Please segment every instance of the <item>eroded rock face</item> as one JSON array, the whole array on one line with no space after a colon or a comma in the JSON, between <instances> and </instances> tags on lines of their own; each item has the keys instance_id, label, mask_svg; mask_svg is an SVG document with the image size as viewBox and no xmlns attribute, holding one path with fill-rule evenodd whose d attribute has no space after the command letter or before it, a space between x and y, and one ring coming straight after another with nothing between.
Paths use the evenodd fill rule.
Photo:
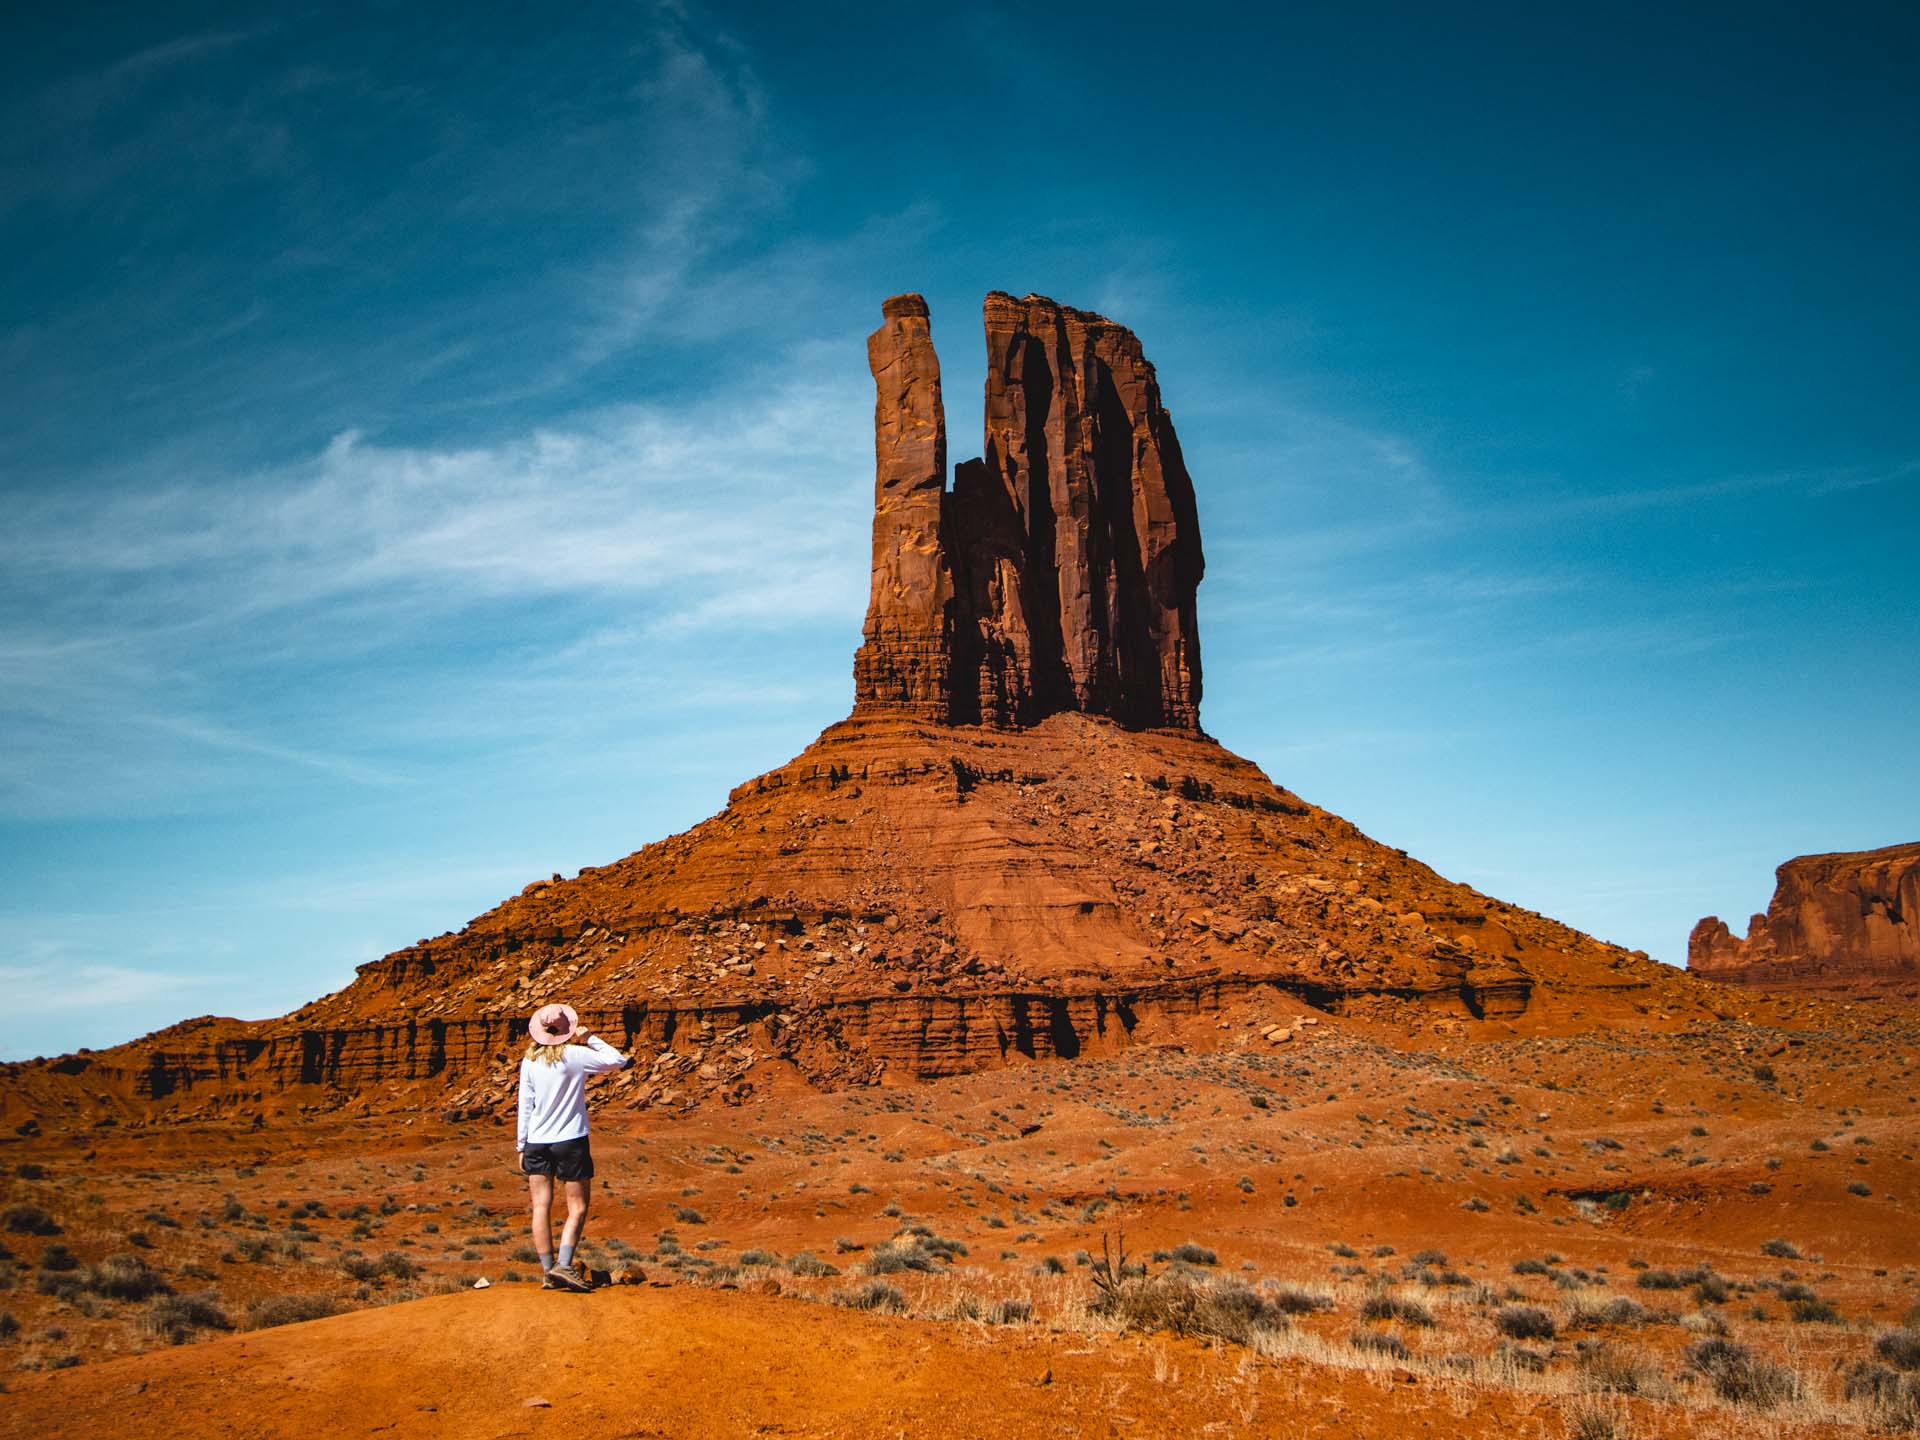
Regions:
<instances>
[{"instance_id":1,"label":"eroded rock face","mask_svg":"<svg viewBox=\"0 0 1920 1440\"><path fill-rule=\"evenodd\" d=\"M873 584L865 642L856 661L856 710L899 709L944 722L1023 726L1064 710L1106 716L1132 726L1197 730L1202 680L1194 598L1204 569L1192 483L1153 371L1135 335L1110 320L1033 295L1020 300L996 291L984 302L987 357L984 457L958 466L952 491L940 496L928 467L945 464L938 371L926 333L926 303L911 294L886 301L884 324L868 343L876 385L877 480Z\"/></svg>"},{"instance_id":2,"label":"eroded rock face","mask_svg":"<svg viewBox=\"0 0 1920 1440\"><path fill-rule=\"evenodd\" d=\"M855 664L857 704L907 711L944 722L950 712L953 584L941 533L946 471L946 443L939 363L930 339L927 305L918 295L901 295L883 302L884 323L868 340L869 363L876 385L875 429L876 475L870 603Z\"/></svg>"},{"instance_id":3,"label":"eroded rock face","mask_svg":"<svg viewBox=\"0 0 1920 1440\"><path fill-rule=\"evenodd\" d=\"M1688 968L1717 979L1766 988L1860 998L1920 999L1920 842L1877 850L1797 857L1778 867L1776 890L1766 913L1752 915L1745 940L1737 938L1719 917L1707 916L1694 927L1688 943Z\"/></svg>"}]
</instances>

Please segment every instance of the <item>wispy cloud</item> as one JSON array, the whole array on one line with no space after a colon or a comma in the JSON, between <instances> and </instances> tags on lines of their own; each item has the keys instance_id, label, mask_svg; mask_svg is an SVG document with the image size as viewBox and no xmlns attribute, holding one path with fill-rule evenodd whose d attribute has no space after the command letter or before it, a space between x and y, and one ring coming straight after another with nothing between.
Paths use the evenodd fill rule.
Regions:
<instances>
[{"instance_id":1,"label":"wispy cloud","mask_svg":"<svg viewBox=\"0 0 1920 1440\"><path fill-rule=\"evenodd\" d=\"M0 542L0 714L18 745L0 771L0 789L43 791L131 726L192 749L232 753L366 784L394 783L392 767L300 735L267 735L222 713L233 688L262 673L296 686L324 686L339 665L364 665L427 640L444 647L476 620L513 636L515 607L561 602L584 604L579 620L551 619L542 655L506 654L496 681L483 648L464 684L606 691L612 677L636 690L658 681L662 662L702 638L829 627L850 632L858 616L866 511L866 402L856 389L772 376L685 403L603 411L480 448L389 447L346 432L309 459L270 472L176 480L161 490L42 497L23 506Z\"/></svg>"}]
</instances>

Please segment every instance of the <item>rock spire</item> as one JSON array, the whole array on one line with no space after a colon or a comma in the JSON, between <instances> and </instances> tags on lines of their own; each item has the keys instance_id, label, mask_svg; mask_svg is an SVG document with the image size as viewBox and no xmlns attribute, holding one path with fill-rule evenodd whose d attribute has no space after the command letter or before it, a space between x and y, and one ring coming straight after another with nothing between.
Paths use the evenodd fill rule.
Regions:
<instances>
[{"instance_id":1,"label":"rock spire","mask_svg":"<svg viewBox=\"0 0 1920 1440\"><path fill-rule=\"evenodd\" d=\"M1032 295L1020 299L995 291L984 301L987 356L984 456L960 464L947 491L940 377L922 297L902 294L884 302L882 326L868 341L876 389L876 495L870 608L855 665L857 711L900 710L942 723L1022 726L1066 710L1106 716L1129 726L1198 730L1202 679L1194 597L1204 569L1193 488L1152 367L1133 333L1108 319Z\"/></svg>"}]
</instances>

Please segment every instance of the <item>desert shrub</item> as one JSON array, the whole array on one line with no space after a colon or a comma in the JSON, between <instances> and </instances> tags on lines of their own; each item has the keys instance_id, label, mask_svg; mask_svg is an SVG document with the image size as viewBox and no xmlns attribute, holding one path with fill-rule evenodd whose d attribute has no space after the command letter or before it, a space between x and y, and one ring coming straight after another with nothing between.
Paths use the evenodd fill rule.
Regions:
<instances>
[{"instance_id":1,"label":"desert shrub","mask_svg":"<svg viewBox=\"0 0 1920 1440\"><path fill-rule=\"evenodd\" d=\"M170 1293L171 1286L141 1258L134 1255L112 1256L87 1270L81 1282L84 1289L109 1298L125 1300L146 1300L158 1294Z\"/></svg>"},{"instance_id":2,"label":"desert shrub","mask_svg":"<svg viewBox=\"0 0 1920 1440\"><path fill-rule=\"evenodd\" d=\"M1722 1399L1760 1409L1767 1409L1798 1396L1801 1388L1799 1378L1792 1370L1757 1358L1748 1347L1721 1337L1699 1341L1688 1347L1686 1354L1689 1366L1705 1377Z\"/></svg>"},{"instance_id":3,"label":"desert shrub","mask_svg":"<svg viewBox=\"0 0 1920 1440\"><path fill-rule=\"evenodd\" d=\"M1648 1269L1640 1272L1636 1279L1636 1284L1641 1288L1651 1290L1677 1290L1685 1288L1697 1278L1692 1272L1678 1273L1664 1269Z\"/></svg>"},{"instance_id":4,"label":"desert shrub","mask_svg":"<svg viewBox=\"0 0 1920 1440\"><path fill-rule=\"evenodd\" d=\"M39 1269L44 1272L68 1272L78 1268L79 1262L64 1243L55 1243L47 1246L40 1257Z\"/></svg>"},{"instance_id":5,"label":"desert shrub","mask_svg":"<svg viewBox=\"0 0 1920 1440\"><path fill-rule=\"evenodd\" d=\"M763 1249L750 1249L740 1254L738 1262L741 1266L772 1266L778 1263L777 1256Z\"/></svg>"},{"instance_id":6,"label":"desert shrub","mask_svg":"<svg viewBox=\"0 0 1920 1440\"><path fill-rule=\"evenodd\" d=\"M1510 1305L1501 1308L1496 1314L1495 1323L1502 1334L1514 1339L1553 1339L1558 1329L1551 1315L1539 1306Z\"/></svg>"},{"instance_id":7,"label":"desert shrub","mask_svg":"<svg viewBox=\"0 0 1920 1440\"><path fill-rule=\"evenodd\" d=\"M1090 1308L1096 1313L1115 1320L1126 1328L1210 1337L1247 1345L1259 1332L1285 1329L1288 1323L1284 1312L1239 1280L1216 1280L1203 1283L1165 1274L1149 1280L1124 1280L1099 1291Z\"/></svg>"},{"instance_id":8,"label":"desert shrub","mask_svg":"<svg viewBox=\"0 0 1920 1440\"><path fill-rule=\"evenodd\" d=\"M1797 1301L1790 1308L1791 1319L1797 1323L1839 1323L1841 1316L1835 1307L1827 1301L1815 1298Z\"/></svg>"},{"instance_id":9,"label":"desert shrub","mask_svg":"<svg viewBox=\"0 0 1920 1440\"><path fill-rule=\"evenodd\" d=\"M1845 1398L1864 1405L1872 1416L1875 1427L1893 1432L1920 1432L1920 1376L1913 1373L1901 1374L1884 1366L1866 1362L1858 1362L1848 1371L1844 1387Z\"/></svg>"},{"instance_id":10,"label":"desert shrub","mask_svg":"<svg viewBox=\"0 0 1920 1440\"><path fill-rule=\"evenodd\" d=\"M1177 1246L1168 1254L1170 1260L1192 1266L1215 1266L1218 1262L1216 1252L1190 1241Z\"/></svg>"},{"instance_id":11,"label":"desert shrub","mask_svg":"<svg viewBox=\"0 0 1920 1440\"><path fill-rule=\"evenodd\" d=\"M1809 1286L1798 1282L1787 1282L1776 1287L1776 1293L1783 1302L1789 1302L1816 1299L1818 1295Z\"/></svg>"},{"instance_id":12,"label":"desert shrub","mask_svg":"<svg viewBox=\"0 0 1920 1440\"><path fill-rule=\"evenodd\" d=\"M1575 1408L1568 1413L1566 1431L1568 1440L1629 1440L1629 1433L1621 1416L1612 1410L1592 1405L1583 1405Z\"/></svg>"},{"instance_id":13,"label":"desert shrub","mask_svg":"<svg viewBox=\"0 0 1920 1440\"><path fill-rule=\"evenodd\" d=\"M166 1295L154 1300L145 1318L147 1328L176 1344L183 1343L192 1337L194 1331L202 1329L229 1330L233 1328L231 1321L220 1307L215 1293L210 1291L180 1295Z\"/></svg>"},{"instance_id":14,"label":"desert shrub","mask_svg":"<svg viewBox=\"0 0 1920 1440\"><path fill-rule=\"evenodd\" d=\"M786 1262L786 1267L791 1274L805 1278L822 1278L837 1275L841 1273L838 1267L817 1258L807 1251L801 1251L790 1257Z\"/></svg>"},{"instance_id":15,"label":"desert shrub","mask_svg":"<svg viewBox=\"0 0 1920 1440\"><path fill-rule=\"evenodd\" d=\"M62 1233L61 1227L47 1211L39 1206L23 1202L9 1205L0 1211L0 1223L8 1232L40 1236L50 1236Z\"/></svg>"},{"instance_id":16,"label":"desert shrub","mask_svg":"<svg viewBox=\"0 0 1920 1440\"><path fill-rule=\"evenodd\" d=\"M1283 1285L1272 1290L1267 1297L1269 1304L1282 1313L1289 1315L1309 1314L1333 1308L1334 1302L1331 1297L1297 1287Z\"/></svg>"},{"instance_id":17,"label":"desert shrub","mask_svg":"<svg viewBox=\"0 0 1920 1440\"><path fill-rule=\"evenodd\" d=\"M1331 1254L1337 1258L1348 1259L1357 1258L1358 1252L1343 1242L1335 1242L1328 1247Z\"/></svg>"},{"instance_id":18,"label":"desert shrub","mask_svg":"<svg viewBox=\"0 0 1920 1440\"><path fill-rule=\"evenodd\" d=\"M1524 1258L1511 1263L1511 1272L1517 1275L1537 1275L1544 1276L1552 1273L1550 1267L1542 1260L1531 1258Z\"/></svg>"},{"instance_id":19,"label":"desert shrub","mask_svg":"<svg viewBox=\"0 0 1920 1440\"><path fill-rule=\"evenodd\" d=\"M1880 1360L1899 1370L1906 1371L1920 1370L1920 1330L1901 1328L1882 1333L1876 1340L1874 1348L1875 1354Z\"/></svg>"},{"instance_id":20,"label":"desert shrub","mask_svg":"<svg viewBox=\"0 0 1920 1440\"><path fill-rule=\"evenodd\" d=\"M1447 1256L1442 1250L1428 1248L1415 1252L1410 1258L1410 1264L1418 1266L1444 1266L1447 1262Z\"/></svg>"},{"instance_id":21,"label":"desert shrub","mask_svg":"<svg viewBox=\"0 0 1920 1440\"><path fill-rule=\"evenodd\" d=\"M896 1314L905 1313L908 1308L907 1301L900 1291L883 1281L875 1280L854 1290L837 1292L830 1297L832 1303L847 1308Z\"/></svg>"},{"instance_id":22,"label":"desert shrub","mask_svg":"<svg viewBox=\"0 0 1920 1440\"><path fill-rule=\"evenodd\" d=\"M997 1325L1025 1324L1031 1321L1033 1312L1031 1303L1025 1300L1009 1298L995 1302L986 1312L987 1323Z\"/></svg>"},{"instance_id":23,"label":"desert shrub","mask_svg":"<svg viewBox=\"0 0 1920 1440\"><path fill-rule=\"evenodd\" d=\"M249 1326L255 1329L268 1328L293 1323L299 1323L327 1317L337 1313L338 1307L333 1297L316 1294L290 1294L265 1299L254 1304L249 1313Z\"/></svg>"},{"instance_id":24,"label":"desert shrub","mask_svg":"<svg viewBox=\"0 0 1920 1440\"><path fill-rule=\"evenodd\" d=\"M1629 1297L1614 1297L1603 1302L1593 1303L1576 1300L1569 1310L1569 1324L1575 1326L1637 1325L1648 1323L1654 1318L1647 1308Z\"/></svg>"},{"instance_id":25,"label":"desert shrub","mask_svg":"<svg viewBox=\"0 0 1920 1440\"><path fill-rule=\"evenodd\" d=\"M1356 1331L1349 1335L1348 1344L1355 1349L1401 1361L1410 1359L1411 1351L1404 1341L1394 1334L1371 1331Z\"/></svg>"},{"instance_id":26,"label":"desert shrub","mask_svg":"<svg viewBox=\"0 0 1920 1440\"><path fill-rule=\"evenodd\" d=\"M0 1340L11 1339L20 1329L19 1323L10 1312L0 1312Z\"/></svg>"},{"instance_id":27,"label":"desert shrub","mask_svg":"<svg viewBox=\"0 0 1920 1440\"><path fill-rule=\"evenodd\" d=\"M889 1242L876 1247L865 1263L865 1273L877 1276L913 1271L926 1273L935 1271L939 1266L936 1257L911 1241L903 1243Z\"/></svg>"},{"instance_id":28,"label":"desert shrub","mask_svg":"<svg viewBox=\"0 0 1920 1440\"><path fill-rule=\"evenodd\" d=\"M343 1272L352 1279L367 1281L387 1277L405 1281L419 1276L422 1267L411 1258L397 1251L387 1251L376 1257L368 1257L358 1252L348 1252L341 1257L340 1265Z\"/></svg>"},{"instance_id":29,"label":"desert shrub","mask_svg":"<svg viewBox=\"0 0 1920 1440\"><path fill-rule=\"evenodd\" d=\"M18 1179L30 1181L37 1181L45 1178L45 1171L43 1166L32 1162L20 1162L15 1167L15 1174Z\"/></svg>"},{"instance_id":30,"label":"desert shrub","mask_svg":"<svg viewBox=\"0 0 1920 1440\"><path fill-rule=\"evenodd\" d=\"M1767 1257L1790 1259L1800 1259L1800 1253L1794 1244L1782 1237L1776 1237L1763 1242L1759 1252Z\"/></svg>"},{"instance_id":31,"label":"desert shrub","mask_svg":"<svg viewBox=\"0 0 1920 1440\"><path fill-rule=\"evenodd\" d=\"M1726 1321L1717 1311L1701 1310L1682 1317L1680 1324L1691 1333L1703 1335L1724 1336L1729 1333Z\"/></svg>"},{"instance_id":32,"label":"desert shrub","mask_svg":"<svg viewBox=\"0 0 1920 1440\"><path fill-rule=\"evenodd\" d=\"M1702 1272L1694 1284L1692 1292L1697 1302L1701 1304L1721 1304L1726 1302L1732 1294L1732 1288L1726 1280L1719 1276L1710 1272Z\"/></svg>"},{"instance_id":33,"label":"desert shrub","mask_svg":"<svg viewBox=\"0 0 1920 1440\"><path fill-rule=\"evenodd\" d=\"M1583 1378L1588 1387L1601 1392L1640 1396L1656 1395L1664 1388L1660 1369L1647 1356L1616 1346L1595 1343L1582 1351L1578 1363Z\"/></svg>"},{"instance_id":34,"label":"desert shrub","mask_svg":"<svg viewBox=\"0 0 1920 1440\"><path fill-rule=\"evenodd\" d=\"M1549 1362L1547 1353L1503 1341L1495 1353L1496 1360L1511 1370L1537 1374L1545 1371Z\"/></svg>"},{"instance_id":35,"label":"desert shrub","mask_svg":"<svg viewBox=\"0 0 1920 1440\"><path fill-rule=\"evenodd\" d=\"M1863 1198L1871 1196L1872 1191L1864 1182L1854 1181L1847 1186L1848 1193Z\"/></svg>"},{"instance_id":36,"label":"desert shrub","mask_svg":"<svg viewBox=\"0 0 1920 1440\"><path fill-rule=\"evenodd\" d=\"M1435 1323L1432 1312L1422 1303L1413 1299L1382 1292L1368 1296L1360 1310L1361 1318L1372 1321L1394 1320L1420 1327L1432 1327Z\"/></svg>"},{"instance_id":37,"label":"desert shrub","mask_svg":"<svg viewBox=\"0 0 1920 1440\"><path fill-rule=\"evenodd\" d=\"M705 1217L697 1210L690 1207L676 1206L672 1212L676 1221L680 1223L695 1225L705 1224Z\"/></svg>"}]
</instances>

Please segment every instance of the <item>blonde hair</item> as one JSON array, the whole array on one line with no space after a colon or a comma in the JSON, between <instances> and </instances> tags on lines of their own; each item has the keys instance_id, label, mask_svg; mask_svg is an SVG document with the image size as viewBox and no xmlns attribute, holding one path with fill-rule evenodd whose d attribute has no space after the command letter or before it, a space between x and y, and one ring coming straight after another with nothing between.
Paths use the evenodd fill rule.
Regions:
<instances>
[{"instance_id":1,"label":"blonde hair","mask_svg":"<svg viewBox=\"0 0 1920 1440\"><path fill-rule=\"evenodd\" d=\"M526 1054L526 1059L553 1066L562 1063L566 1047L565 1043L548 1045L534 1041L529 1044Z\"/></svg>"}]
</instances>

